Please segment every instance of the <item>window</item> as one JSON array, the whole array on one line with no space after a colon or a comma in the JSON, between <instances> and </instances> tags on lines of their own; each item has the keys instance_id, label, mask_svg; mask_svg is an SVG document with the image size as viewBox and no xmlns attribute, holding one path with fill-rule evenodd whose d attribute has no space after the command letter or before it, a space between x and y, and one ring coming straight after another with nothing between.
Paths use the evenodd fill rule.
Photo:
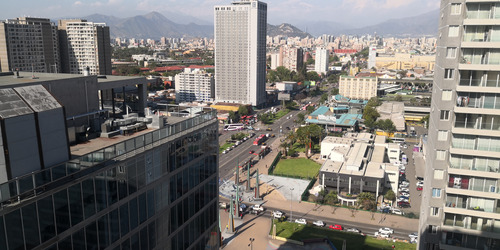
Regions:
<instances>
[{"instance_id":1,"label":"window","mask_svg":"<svg viewBox=\"0 0 500 250\"><path fill-rule=\"evenodd\" d=\"M454 69L445 69L444 75L444 79L453 79L454 73Z\"/></svg>"},{"instance_id":2,"label":"window","mask_svg":"<svg viewBox=\"0 0 500 250\"><path fill-rule=\"evenodd\" d=\"M446 158L446 151L444 150L437 150L436 153L436 160L445 160Z\"/></svg>"},{"instance_id":3,"label":"window","mask_svg":"<svg viewBox=\"0 0 500 250\"><path fill-rule=\"evenodd\" d=\"M440 120L449 120L450 111L448 110L441 110L440 113Z\"/></svg>"},{"instance_id":4,"label":"window","mask_svg":"<svg viewBox=\"0 0 500 250\"><path fill-rule=\"evenodd\" d=\"M443 179L444 175L444 170L434 170L434 179Z\"/></svg>"},{"instance_id":5,"label":"window","mask_svg":"<svg viewBox=\"0 0 500 250\"><path fill-rule=\"evenodd\" d=\"M435 198L440 198L441 196L441 189L435 188L433 188L432 191L432 197Z\"/></svg>"},{"instance_id":6,"label":"window","mask_svg":"<svg viewBox=\"0 0 500 250\"><path fill-rule=\"evenodd\" d=\"M438 234L437 233L439 227L434 225L429 225L428 228L428 233L434 234Z\"/></svg>"},{"instance_id":7,"label":"window","mask_svg":"<svg viewBox=\"0 0 500 250\"><path fill-rule=\"evenodd\" d=\"M457 49L456 47L451 47L447 48L447 50L446 57L449 58L454 58L456 57L456 53Z\"/></svg>"},{"instance_id":8,"label":"window","mask_svg":"<svg viewBox=\"0 0 500 250\"><path fill-rule=\"evenodd\" d=\"M442 93L442 101L451 101L452 99L452 90L443 90Z\"/></svg>"},{"instance_id":9,"label":"window","mask_svg":"<svg viewBox=\"0 0 500 250\"><path fill-rule=\"evenodd\" d=\"M457 15L461 14L461 4L459 3L452 3L451 6L451 15Z\"/></svg>"},{"instance_id":10,"label":"window","mask_svg":"<svg viewBox=\"0 0 500 250\"><path fill-rule=\"evenodd\" d=\"M458 37L459 33L459 26L449 26L449 30L448 37Z\"/></svg>"},{"instance_id":11,"label":"window","mask_svg":"<svg viewBox=\"0 0 500 250\"><path fill-rule=\"evenodd\" d=\"M439 208L437 207L431 207L430 210L430 215L433 216L438 216L439 214Z\"/></svg>"},{"instance_id":12,"label":"window","mask_svg":"<svg viewBox=\"0 0 500 250\"><path fill-rule=\"evenodd\" d=\"M438 133L438 141L446 141L448 136L448 131L444 130L439 130Z\"/></svg>"}]
</instances>

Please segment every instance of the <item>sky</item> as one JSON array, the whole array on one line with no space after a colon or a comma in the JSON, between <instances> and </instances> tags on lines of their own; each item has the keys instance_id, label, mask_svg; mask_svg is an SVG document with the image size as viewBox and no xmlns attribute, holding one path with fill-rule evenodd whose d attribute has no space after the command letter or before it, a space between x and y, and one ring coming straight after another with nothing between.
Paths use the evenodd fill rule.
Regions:
<instances>
[{"instance_id":1,"label":"sky","mask_svg":"<svg viewBox=\"0 0 500 250\"><path fill-rule=\"evenodd\" d=\"M268 10L268 23L276 25L283 23L294 23L298 21L329 21L348 24L358 27L379 23L389 19L414 16L432 11L439 8L440 1L436 0L267 0ZM168 12L173 12L191 16L213 23L213 6L230 4L233 0L21 0L17 1L5 1L1 4L0 15L1 20L23 16L42 17L54 19L61 18L82 17L97 13L119 17L128 17L145 14L154 11L161 13L168 17Z\"/></svg>"}]
</instances>

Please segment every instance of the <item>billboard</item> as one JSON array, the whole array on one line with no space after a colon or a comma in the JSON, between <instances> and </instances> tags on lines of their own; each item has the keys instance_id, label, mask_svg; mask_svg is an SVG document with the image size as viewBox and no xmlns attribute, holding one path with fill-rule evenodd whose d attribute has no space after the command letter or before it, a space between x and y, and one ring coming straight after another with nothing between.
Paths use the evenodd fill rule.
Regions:
<instances>
[{"instance_id":1,"label":"billboard","mask_svg":"<svg viewBox=\"0 0 500 250\"><path fill-rule=\"evenodd\" d=\"M290 95L291 94L279 93L278 96L278 100L284 100L288 101L291 100Z\"/></svg>"}]
</instances>

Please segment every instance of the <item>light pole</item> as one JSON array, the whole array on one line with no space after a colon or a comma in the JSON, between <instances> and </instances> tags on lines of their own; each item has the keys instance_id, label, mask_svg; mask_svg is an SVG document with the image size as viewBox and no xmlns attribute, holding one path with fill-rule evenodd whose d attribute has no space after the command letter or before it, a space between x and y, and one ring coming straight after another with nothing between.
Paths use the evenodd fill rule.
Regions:
<instances>
[{"instance_id":1,"label":"light pole","mask_svg":"<svg viewBox=\"0 0 500 250\"><path fill-rule=\"evenodd\" d=\"M253 250L253 241L256 239L253 238L248 239L250 240L250 243L247 245L249 246L251 250Z\"/></svg>"},{"instance_id":2,"label":"light pole","mask_svg":"<svg viewBox=\"0 0 500 250\"><path fill-rule=\"evenodd\" d=\"M292 186L290 189L290 221L293 222L293 217L292 202L292 192L294 189Z\"/></svg>"}]
</instances>

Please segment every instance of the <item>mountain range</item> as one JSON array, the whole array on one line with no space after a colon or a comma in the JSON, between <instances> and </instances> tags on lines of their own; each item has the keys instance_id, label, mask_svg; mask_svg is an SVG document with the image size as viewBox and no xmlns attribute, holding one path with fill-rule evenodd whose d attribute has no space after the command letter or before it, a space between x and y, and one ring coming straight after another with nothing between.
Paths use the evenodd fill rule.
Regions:
<instances>
[{"instance_id":1,"label":"mountain range","mask_svg":"<svg viewBox=\"0 0 500 250\"><path fill-rule=\"evenodd\" d=\"M292 24L285 23L278 25L267 24L267 35L272 36L280 35L291 37L297 36L301 37L312 36L318 36L323 34L338 35L342 34L351 35L360 35L377 33L378 35L389 36L407 36L436 35L438 26L439 10L435 10L418 16L396 19L391 19L381 23L361 28L353 28L352 26L336 22L328 21L319 21L299 22ZM81 18L94 22L105 22L110 28L111 37L142 38L160 39L162 37L207 37L212 38L214 27L210 22L180 14L172 13L166 13L172 20L157 12L153 12L143 15L138 15L133 17L123 18L98 14L87 16ZM295 26L305 28L305 32L298 28Z\"/></svg>"}]
</instances>

